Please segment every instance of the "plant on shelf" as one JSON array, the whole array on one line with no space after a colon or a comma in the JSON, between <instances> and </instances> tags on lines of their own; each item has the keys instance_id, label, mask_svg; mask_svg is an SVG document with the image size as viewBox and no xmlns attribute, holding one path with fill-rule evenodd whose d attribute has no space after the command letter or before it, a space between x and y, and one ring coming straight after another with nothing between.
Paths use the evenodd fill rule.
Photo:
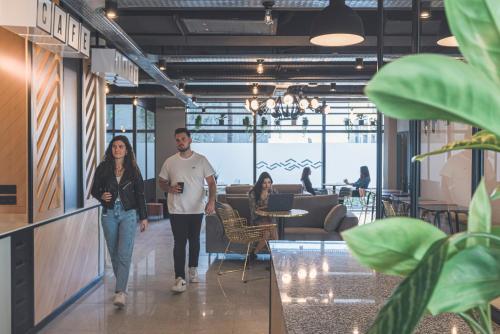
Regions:
<instances>
[{"instance_id":1,"label":"plant on shelf","mask_svg":"<svg viewBox=\"0 0 500 334\"><path fill-rule=\"evenodd\" d=\"M243 125L248 128L250 125L250 118L249 116L245 116L243 119Z\"/></svg>"},{"instance_id":2,"label":"plant on shelf","mask_svg":"<svg viewBox=\"0 0 500 334\"><path fill-rule=\"evenodd\" d=\"M356 116L356 117L358 121L358 125L362 126L363 124L364 126L365 118L365 117L363 113L358 113Z\"/></svg>"},{"instance_id":3,"label":"plant on shelf","mask_svg":"<svg viewBox=\"0 0 500 334\"><path fill-rule=\"evenodd\" d=\"M219 117L217 118L218 120L218 124L221 126L225 125L224 124L224 119L228 116L226 115L221 113Z\"/></svg>"},{"instance_id":4,"label":"plant on shelf","mask_svg":"<svg viewBox=\"0 0 500 334\"><path fill-rule=\"evenodd\" d=\"M483 179L478 187L470 203L467 230L450 236L429 224L417 219L400 217L381 220L346 231L342 235L354 256L363 264L381 273L403 276L403 280L380 311L367 333L374 334L398 333L403 334L412 333L425 312L435 315L443 313L456 313L467 323L473 333L493 334L490 302L500 296L500 227L491 227L491 201L500 200L500 186L489 196ZM393 118L412 120L444 120L470 124L483 130L473 135L471 139L451 143L435 151L414 157L414 161L423 159L427 156L462 149L482 149L500 152L500 14L500 2L496 0L445 0L445 10L449 24L466 62L439 55L423 54L404 57L383 67L367 86L365 92L383 113Z\"/></svg>"},{"instance_id":5,"label":"plant on shelf","mask_svg":"<svg viewBox=\"0 0 500 334\"><path fill-rule=\"evenodd\" d=\"M195 119L195 129L198 130L201 128L202 124L202 117L201 115L197 115Z\"/></svg>"}]
</instances>

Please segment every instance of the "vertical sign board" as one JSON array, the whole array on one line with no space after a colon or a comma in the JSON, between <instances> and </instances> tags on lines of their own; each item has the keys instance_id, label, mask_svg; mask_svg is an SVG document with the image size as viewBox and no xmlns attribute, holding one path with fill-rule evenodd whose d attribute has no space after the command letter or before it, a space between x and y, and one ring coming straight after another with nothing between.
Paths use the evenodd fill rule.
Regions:
<instances>
[{"instance_id":1,"label":"vertical sign board","mask_svg":"<svg viewBox=\"0 0 500 334\"><path fill-rule=\"evenodd\" d=\"M68 27L67 44L72 48L78 52L80 48L80 22L78 21L70 15L68 15Z\"/></svg>"},{"instance_id":2,"label":"vertical sign board","mask_svg":"<svg viewBox=\"0 0 500 334\"><path fill-rule=\"evenodd\" d=\"M68 14L62 10L59 6L55 5L52 7L54 8L53 21L53 26L52 35L58 40L63 43L66 43L67 29L67 23L68 21L67 16Z\"/></svg>"},{"instance_id":3,"label":"vertical sign board","mask_svg":"<svg viewBox=\"0 0 500 334\"><path fill-rule=\"evenodd\" d=\"M52 15L53 11L52 6L52 2L49 0L38 0L37 11L37 19L36 23L37 27L46 32L51 35L52 29Z\"/></svg>"},{"instance_id":4,"label":"vertical sign board","mask_svg":"<svg viewBox=\"0 0 500 334\"><path fill-rule=\"evenodd\" d=\"M80 52L89 58L90 54L90 31L82 25L81 24L80 39Z\"/></svg>"}]
</instances>

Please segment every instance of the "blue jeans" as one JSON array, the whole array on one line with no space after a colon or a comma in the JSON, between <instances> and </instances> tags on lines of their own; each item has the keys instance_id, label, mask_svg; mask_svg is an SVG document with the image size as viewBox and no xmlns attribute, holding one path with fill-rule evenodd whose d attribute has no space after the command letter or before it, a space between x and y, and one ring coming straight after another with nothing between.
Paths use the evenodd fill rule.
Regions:
<instances>
[{"instance_id":1,"label":"blue jeans","mask_svg":"<svg viewBox=\"0 0 500 334\"><path fill-rule=\"evenodd\" d=\"M103 209L101 218L104 235L110 255L114 274L116 278L116 287L115 292L126 292L133 250L134 242L137 226L137 214L135 209L125 211L121 203L116 202L113 209Z\"/></svg>"}]
</instances>

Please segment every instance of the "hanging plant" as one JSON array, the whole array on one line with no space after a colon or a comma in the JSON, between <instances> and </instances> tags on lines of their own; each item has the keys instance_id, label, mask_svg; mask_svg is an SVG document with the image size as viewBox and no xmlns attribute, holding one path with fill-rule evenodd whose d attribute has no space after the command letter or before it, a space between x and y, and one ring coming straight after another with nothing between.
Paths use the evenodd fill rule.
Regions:
<instances>
[{"instance_id":1,"label":"hanging plant","mask_svg":"<svg viewBox=\"0 0 500 334\"><path fill-rule=\"evenodd\" d=\"M358 125L362 126L363 125L364 125L365 120L364 118L364 114L360 113L358 115L357 113Z\"/></svg>"},{"instance_id":2,"label":"hanging plant","mask_svg":"<svg viewBox=\"0 0 500 334\"><path fill-rule=\"evenodd\" d=\"M245 127L249 127L250 125L250 118L247 116L243 118L243 124Z\"/></svg>"},{"instance_id":3,"label":"hanging plant","mask_svg":"<svg viewBox=\"0 0 500 334\"><path fill-rule=\"evenodd\" d=\"M261 126L264 127L268 125L268 121L267 118L263 117L261 119Z\"/></svg>"},{"instance_id":4,"label":"hanging plant","mask_svg":"<svg viewBox=\"0 0 500 334\"><path fill-rule=\"evenodd\" d=\"M307 117L303 117L302 120L302 125L305 130L308 126L309 122Z\"/></svg>"},{"instance_id":5,"label":"hanging plant","mask_svg":"<svg viewBox=\"0 0 500 334\"><path fill-rule=\"evenodd\" d=\"M227 116L224 114L220 114L220 117L218 119L218 124L221 126L225 125L224 124L224 120Z\"/></svg>"}]
</instances>

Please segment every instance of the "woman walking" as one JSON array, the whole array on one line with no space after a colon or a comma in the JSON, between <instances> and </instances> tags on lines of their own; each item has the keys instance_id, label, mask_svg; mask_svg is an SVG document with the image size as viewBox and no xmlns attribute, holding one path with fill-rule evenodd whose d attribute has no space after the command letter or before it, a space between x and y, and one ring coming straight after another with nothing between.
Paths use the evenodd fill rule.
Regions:
<instances>
[{"instance_id":1,"label":"woman walking","mask_svg":"<svg viewBox=\"0 0 500 334\"><path fill-rule=\"evenodd\" d=\"M139 215L141 232L145 231L148 225L144 191L144 185L142 176L137 166L133 150L127 137L119 135L113 138L107 148L103 162L97 167L91 192L93 197L99 200L103 206L101 220L103 230L111 260L114 274L116 278L116 286L113 304L121 309L126 303L126 293L135 235L137 226L137 215Z\"/></svg>"}]
</instances>

